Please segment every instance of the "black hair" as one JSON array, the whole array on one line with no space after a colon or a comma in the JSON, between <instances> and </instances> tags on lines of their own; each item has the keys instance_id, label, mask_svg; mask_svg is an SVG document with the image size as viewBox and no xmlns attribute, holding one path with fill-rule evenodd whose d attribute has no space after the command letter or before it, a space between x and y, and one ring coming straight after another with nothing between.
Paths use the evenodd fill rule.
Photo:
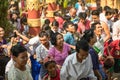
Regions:
<instances>
[{"instance_id":1,"label":"black hair","mask_svg":"<svg viewBox=\"0 0 120 80\"><path fill-rule=\"evenodd\" d=\"M89 49L89 45L87 41L85 40L79 40L78 42L77 40L76 46L76 50L79 54L80 49L85 50L83 51L88 51Z\"/></svg>"},{"instance_id":2,"label":"black hair","mask_svg":"<svg viewBox=\"0 0 120 80\"><path fill-rule=\"evenodd\" d=\"M14 46L12 46L11 51L12 55L16 57L18 57L20 53L27 51L27 50L23 45L19 44L18 44Z\"/></svg>"},{"instance_id":3,"label":"black hair","mask_svg":"<svg viewBox=\"0 0 120 80\"><path fill-rule=\"evenodd\" d=\"M78 28L78 24L74 24L75 28L76 31Z\"/></svg>"},{"instance_id":4,"label":"black hair","mask_svg":"<svg viewBox=\"0 0 120 80\"><path fill-rule=\"evenodd\" d=\"M44 23L45 24L49 25L50 24L50 20L48 19L46 19Z\"/></svg>"},{"instance_id":5,"label":"black hair","mask_svg":"<svg viewBox=\"0 0 120 80\"><path fill-rule=\"evenodd\" d=\"M64 29L68 28L69 25L74 25L72 21L70 21L66 22L64 25L63 23L63 27Z\"/></svg>"},{"instance_id":6,"label":"black hair","mask_svg":"<svg viewBox=\"0 0 120 80\"><path fill-rule=\"evenodd\" d=\"M108 11L106 10L112 9L108 6L104 6L103 10Z\"/></svg>"},{"instance_id":7,"label":"black hair","mask_svg":"<svg viewBox=\"0 0 120 80\"><path fill-rule=\"evenodd\" d=\"M46 24L45 23L42 27L42 31L44 31L51 30L50 26Z\"/></svg>"},{"instance_id":8,"label":"black hair","mask_svg":"<svg viewBox=\"0 0 120 80\"><path fill-rule=\"evenodd\" d=\"M61 18L61 14L58 12L54 12L54 16L60 16Z\"/></svg>"},{"instance_id":9,"label":"black hair","mask_svg":"<svg viewBox=\"0 0 120 80\"><path fill-rule=\"evenodd\" d=\"M114 8L114 13L118 14L119 10L116 8L115 10Z\"/></svg>"},{"instance_id":10,"label":"black hair","mask_svg":"<svg viewBox=\"0 0 120 80\"><path fill-rule=\"evenodd\" d=\"M25 24L24 25L27 23L27 19L24 15L21 19L21 24Z\"/></svg>"},{"instance_id":11,"label":"black hair","mask_svg":"<svg viewBox=\"0 0 120 80\"><path fill-rule=\"evenodd\" d=\"M51 38L51 41L52 45L57 45L57 35L59 35L63 36L63 35L59 33L55 33Z\"/></svg>"},{"instance_id":12,"label":"black hair","mask_svg":"<svg viewBox=\"0 0 120 80\"><path fill-rule=\"evenodd\" d=\"M52 23L52 27L53 26L59 27L59 25L58 21L54 20Z\"/></svg>"},{"instance_id":13,"label":"black hair","mask_svg":"<svg viewBox=\"0 0 120 80\"><path fill-rule=\"evenodd\" d=\"M52 60L53 61L48 61L44 64L45 68L47 68L49 64L53 63L56 64L56 62Z\"/></svg>"},{"instance_id":14,"label":"black hair","mask_svg":"<svg viewBox=\"0 0 120 80\"><path fill-rule=\"evenodd\" d=\"M99 14L100 14L98 10L93 10L91 14L94 15L99 16Z\"/></svg>"},{"instance_id":15,"label":"black hair","mask_svg":"<svg viewBox=\"0 0 120 80\"><path fill-rule=\"evenodd\" d=\"M71 20L71 17L67 15L66 14L63 18L64 20L69 21Z\"/></svg>"},{"instance_id":16,"label":"black hair","mask_svg":"<svg viewBox=\"0 0 120 80\"><path fill-rule=\"evenodd\" d=\"M39 33L39 37L45 37L43 36L49 37L48 33L44 31L42 31Z\"/></svg>"},{"instance_id":17,"label":"black hair","mask_svg":"<svg viewBox=\"0 0 120 80\"><path fill-rule=\"evenodd\" d=\"M82 19L86 19L87 15L85 12L80 12L79 14L79 18Z\"/></svg>"},{"instance_id":18,"label":"black hair","mask_svg":"<svg viewBox=\"0 0 120 80\"><path fill-rule=\"evenodd\" d=\"M106 9L105 16L113 14L115 12L111 9L108 9L107 11Z\"/></svg>"},{"instance_id":19,"label":"black hair","mask_svg":"<svg viewBox=\"0 0 120 80\"><path fill-rule=\"evenodd\" d=\"M96 29L96 25L101 23L99 22L93 22L95 23L91 24L91 29L95 30Z\"/></svg>"},{"instance_id":20,"label":"black hair","mask_svg":"<svg viewBox=\"0 0 120 80\"><path fill-rule=\"evenodd\" d=\"M103 9L102 7L99 7L96 9L100 12L98 13L102 13Z\"/></svg>"},{"instance_id":21,"label":"black hair","mask_svg":"<svg viewBox=\"0 0 120 80\"><path fill-rule=\"evenodd\" d=\"M84 33L83 37L81 39L88 41L89 44L90 40L90 39L94 37L94 30L92 29L88 29L90 30L86 30Z\"/></svg>"}]
</instances>

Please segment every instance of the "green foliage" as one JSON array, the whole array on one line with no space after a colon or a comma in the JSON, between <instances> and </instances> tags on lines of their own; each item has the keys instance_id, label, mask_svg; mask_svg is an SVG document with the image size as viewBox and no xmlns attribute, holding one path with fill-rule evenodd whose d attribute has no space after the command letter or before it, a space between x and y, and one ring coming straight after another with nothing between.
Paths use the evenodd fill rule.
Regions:
<instances>
[{"instance_id":1,"label":"green foliage","mask_svg":"<svg viewBox=\"0 0 120 80\"><path fill-rule=\"evenodd\" d=\"M8 14L7 13L8 7L9 3L8 5L8 0L0 0L0 27L3 27L5 30L5 36L6 38L13 29L12 25L10 24L8 19L7 18Z\"/></svg>"}]
</instances>

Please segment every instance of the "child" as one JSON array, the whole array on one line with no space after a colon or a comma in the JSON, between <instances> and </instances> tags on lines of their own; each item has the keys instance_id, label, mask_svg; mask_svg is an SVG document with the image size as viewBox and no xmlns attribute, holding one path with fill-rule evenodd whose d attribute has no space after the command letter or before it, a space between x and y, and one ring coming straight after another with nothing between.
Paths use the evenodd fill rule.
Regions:
<instances>
[{"instance_id":1,"label":"child","mask_svg":"<svg viewBox=\"0 0 120 80\"><path fill-rule=\"evenodd\" d=\"M60 70L58 70L56 66L56 62L54 61L49 61L44 64L46 65L44 65L48 72L49 73L45 76L44 76L43 80L60 80Z\"/></svg>"},{"instance_id":2,"label":"child","mask_svg":"<svg viewBox=\"0 0 120 80\"><path fill-rule=\"evenodd\" d=\"M65 29L67 33L64 35L64 41L70 45L75 46L75 37L74 39L75 28L74 24L70 21L69 20L66 24ZM73 49L71 53L74 53L75 51Z\"/></svg>"}]
</instances>

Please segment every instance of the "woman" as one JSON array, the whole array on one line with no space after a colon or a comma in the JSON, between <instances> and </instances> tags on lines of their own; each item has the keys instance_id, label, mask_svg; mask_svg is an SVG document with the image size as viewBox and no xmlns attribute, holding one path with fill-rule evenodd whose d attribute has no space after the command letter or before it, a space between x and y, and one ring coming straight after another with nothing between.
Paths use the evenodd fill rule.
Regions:
<instances>
[{"instance_id":1,"label":"woman","mask_svg":"<svg viewBox=\"0 0 120 80\"><path fill-rule=\"evenodd\" d=\"M4 78L5 74L5 66L9 59L6 55L8 55L3 52L5 52L4 49L7 48L6 42L7 43L5 39L4 38L5 31L4 30L1 26L0 28L0 76L3 76Z\"/></svg>"},{"instance_id":2,"label":"woman","mask_svg":"<svg viewBox=\"0 0 120 80\"><path fill-rule=\"evenodd\" d=\"M50 48L49 53L49 54L56 62L59 67L60 67L64 64L63 63L68 55L69 55L70 50L70 46L68 44L64 43L63 35L59 33L57 33L52 37L52 41L51 41L54 46L55 47Z\"/></svg>"}]
</instances>

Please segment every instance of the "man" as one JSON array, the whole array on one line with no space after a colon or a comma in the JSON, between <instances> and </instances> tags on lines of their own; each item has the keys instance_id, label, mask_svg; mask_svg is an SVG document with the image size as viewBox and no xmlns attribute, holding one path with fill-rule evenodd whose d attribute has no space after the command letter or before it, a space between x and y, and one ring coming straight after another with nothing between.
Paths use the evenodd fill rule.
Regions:
<instances>
[{"instance_id":1,"label":"man","mask_svg":"<svg viewBox=\"0 0 120 80\"><path fill-rule=\"evenodd\" d=\"M100 22L103 29L102 35L100 36L104 39L104 43L105 42L109 41L110 37L110 31L107 24L105 22L101 21L100 20L99 15L99 11L97 10L93 10L92 13L92 21L95 22Z\"/></svg>"},{"instance_id":2,"label":"man","mask_svg":"<svg viewBox=\"0 0 120 80\"><path fill-rule=\"evenodd\" d=\"M77 52L73 54L72 54L66 58L66 59L62 67L60 75L60 79L63 80L84 80L82 79L86 80L90 80L88 79L93 80L97 80L97 79L94 74L93 72L93 68L90 54L88 53L89 49L89 45L88 45L87 41L83 40L81 40L77 42L76 46L76 50Z\"/></svg>"},{"instance_id":3,"label":"man","mask_svg":"<svg viewBox=\"0 0 120 80\"><path fill-rule=\"evenodd\" d=\"M41 64L40 75L42 79L46 74L47 72L45 69L43 65L45 61L46 60L48 55L48 51L52 46L49 40L50 40L49 37L49 35L44 31L42 31L42 33L41 31L39 35L41 44L36 48L36 53L37 61Z\"/></svg>"},{"instance_id":4,"label":"man","mask_svg":"<svg viewBox=\"0 0 120 80\"><path fill-rule=\"evenodd\" d=\"M76 10L74 7L70 9L68 14L65 14L71 17L71 21L74 23L77 23L78 21L78 19L76 15L77 10Z\"/></svg>"}]
</instances>

